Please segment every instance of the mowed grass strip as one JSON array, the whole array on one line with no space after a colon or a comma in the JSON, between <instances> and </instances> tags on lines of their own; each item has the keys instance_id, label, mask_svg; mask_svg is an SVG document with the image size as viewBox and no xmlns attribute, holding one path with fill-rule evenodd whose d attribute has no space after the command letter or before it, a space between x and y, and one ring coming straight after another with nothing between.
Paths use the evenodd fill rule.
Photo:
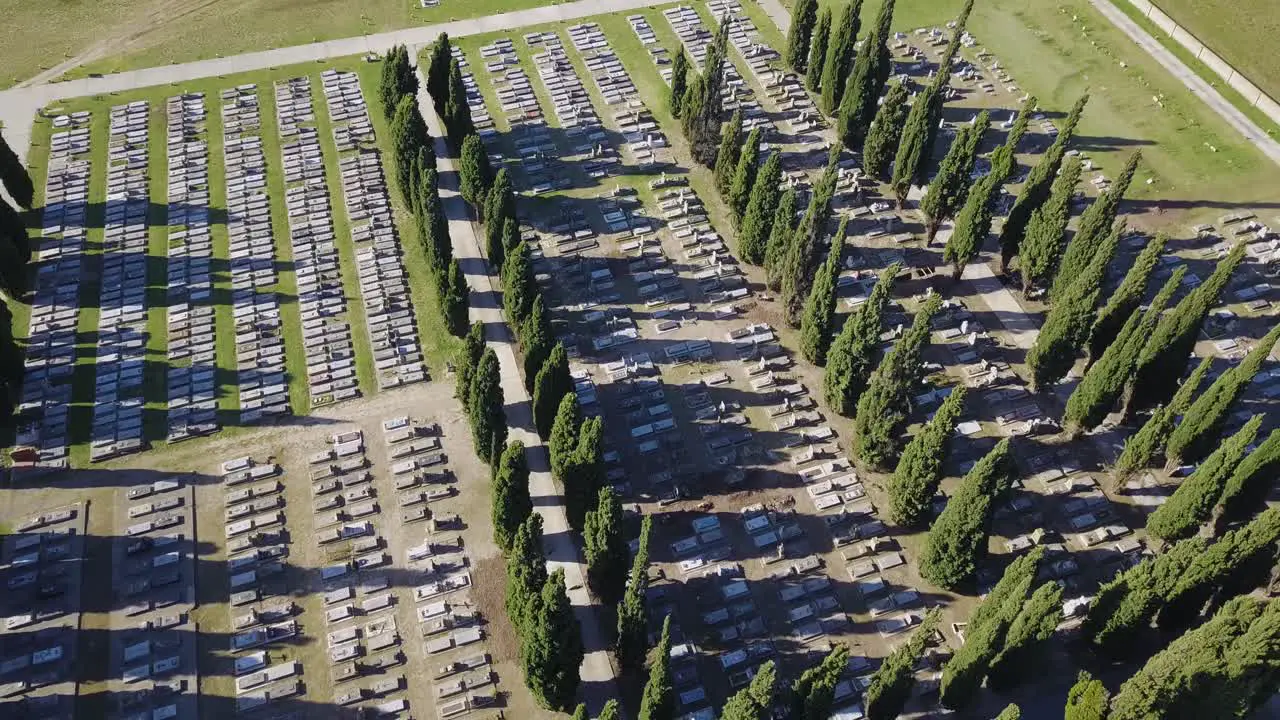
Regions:
<instances>
[{"instance_id":1,"label":"mowed grass strip","mask_svg":"<svg viewBox=\"0 0 1280 720\"><path fill-rule=\"evenodd\" d=\"M1276 43L1280 33L1280 9L1274 0L1156 0L1153 4L1230 64L1239 72L1273 98L1280 98L1280 56L1276 52ZM1130 0L1112 0L1117 6L1131 8Z\"/></svg>"}]
</instances>

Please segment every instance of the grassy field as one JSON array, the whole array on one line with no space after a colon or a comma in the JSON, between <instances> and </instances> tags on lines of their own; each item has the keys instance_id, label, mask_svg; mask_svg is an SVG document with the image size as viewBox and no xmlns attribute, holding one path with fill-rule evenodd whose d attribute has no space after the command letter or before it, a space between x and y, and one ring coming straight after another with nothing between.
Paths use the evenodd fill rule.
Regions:
<instances>
[{"instance_id":1,"label":"grassy field","mask_svg":"<svg viewBox=\"0 0 1280 720\"><path fill-rule=\"evenodd\" d=\"M0 49L0 88L8 87L73 58L83 57L90 62L72 72L71 76L139 68L379 32L470 17L482 16L553 3L546 0L443 0L436 8L422 9L416 0L310 0L303 2L296 0L52 0L38 3L0 0L0 15L6 18L11 38L23 38L23 42L5 42Z\"/></svg>"},{"instance_id":2,"label":"grassy field","mask_svg":"<svg viewBox=\"0 0 1280 720\"><path fill-rule=\"evenodd\" d=\"M1063 113L1080 93L1088 91L1092 97L1074 143L1104 169L1118 169L1127 153L1141 148L1146 162L1131 192L1128 212L1144 214L1137 223L1153 227L1213 220L1235 207L1266 211L1275 208L1274 198L1280 193L1280 170L1083 0L987 0L976 5L968 25L980 44L998 57L1024 91L1036 94L1043 109ZM896 3L895 27L902 30L941 25L954 16L960 1L908 0ZM869 2L863 6L864 24L872 21L879 3ZM844 0L826 0L827 4L840 5Z\"/></svg>"},{"instance_id":3,"label":"grassy field","mask_svg":"<svg viewBox=\"0 0 1280 720\"><path fill-rule=\"evenodd\" d=\"M1152 0L1154 4L1263 90L1273 97L1280 97L1280 58L1275 51L1276 38L1280 36L1280 10L1274 0ZM1119 0L1118 5L1126 4L1125 0Z\"/></svg>"},{"instance_id":4,"label":"grassy field","mask_svg":"<svg viewBox=\"0 0 1280 720\"><path fill-rule=\"evenodd\" d=\"M148 325L147 438L164 440L166 320L165 299L167 236L162 205L167 199L164 102L179 92L205 92L210 165L210 206L221 210L226 204L219 90L249 83L258 84L263 144L276 241L278 282L274 289L280 295L291 408L299 416L310 411L287 218L283 203L284 187L273 87L274 81L307 74L313 78L313 99L322 147L326 157L330 190L361 387L365 394L376 393L369 339L364 322L343 196L337 173L337 158L318 74L329 67L359 73L380 143L389 141L389 129L376 109L376 91L380 66L354 57L269 70L55 103L65 111L88 110L93 112L91 157L90 204L98 203L89 215L88 267L97 267L101 237L101 203L105 194L107 119L111 106L138 100L151 102L150 154L153 212L148 257ZM402 205L393 172L387 175L428 370L440 377L458 342L445 331L414 220ZM71 438L73 465L86 465L93 402L99 283L95 280L82 286L77 363L74 379ZM219 403L224 425L234 424L238 416L234 332L230 306L230 278L225 269L230 250L225 223L214 223L216 325ZM51 125L47 119L36 118L29 169L37 187L37 206L42 200ZM26 337L29 307L13 302L15 338Z\"/></svg>"}]
</instances>

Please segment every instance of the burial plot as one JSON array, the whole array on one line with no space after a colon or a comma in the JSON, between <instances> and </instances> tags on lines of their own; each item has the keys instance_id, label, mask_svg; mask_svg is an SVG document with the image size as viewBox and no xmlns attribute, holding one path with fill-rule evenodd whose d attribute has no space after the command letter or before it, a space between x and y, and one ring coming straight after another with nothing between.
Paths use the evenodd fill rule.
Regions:
<instances>
[{"instance_id":1,"label":"burial plot","mask_svg":"<svg viewBox=\"0 0 1280 720\"><path fill-rule=\"evenodd\" d=\"M232 308L235 330L237 373L241 424L252 424L267 416L284 414L289 411L279 299L275 290L278 280L270 204L266 183L265 157L262 144L258 86L250 84L221 91L227 195L227 228L230 252L229 262Z\"/></svg>"},{"instance_id":2,"label":"burial plot","mask_svg":"<svg viewBox=\"0 0 1280 720\"><path fill-rule=\"evenodd\" d=\"M355 397L359 394L353 346L330 202L330 191L326 180L324 155L315 121L310 78L304 76L278 82L275 87L285 184L286 203L298 293L310 400L313 407Z\"/></svg>"},{"instance_id":3,"label":"burial plot","mask_svg":"<svg viewBox=\"0 0 1280 720\"><path fill-rule=\"evenodd\" d=\"M89 454L92 462L143 450L143 383L147 338L146 311L149 196L148 105L144 100L113 107L110 112L108 159L104 221L93 421Z\"/></svg>"},{"instance_id":4,"label":"burial plot","mask_svg":"<svg viewBox=\"0 0 1280 720\"><path fill-rule=\"evenodd\" d=\"M40 240L34 249L39 262L34 284L21 401L16 409L15 447L32 449L15 460L15 468L65 469L69 464L67 431L82 276L90 170L90 113L80 112L53 117Z\"/></svg>"},{"instance_id":5,"label":"burial plot","mask_svg":"<svg viewBox=\"0 0 1280 720\"><path fill-rule=\"evenodd\" d=\"M217 408L215 314L212 293L212 240L209 221L209 172L205 98L203 93L190 93L170 98L167 103L167 137L168 181L167 346L168 371L167 384L168 421L167 440L174 442L217 431Z\"/></svg>"},{"instance_id":6,"label":"burial plot","mask_svg":"<svg viewBox=\"0 0 1280 720\"><path fill-rule=\"evenodd\" d=\"M375 374L380 390L426 380L426 374L398 234L394 224L386 180L358 76L353 73L329 70L322 73L322 81L330 116L334 124L334 137L340 152L341 181L354 248L367 329L370 336Z\"/></svg>"}]
</instances>

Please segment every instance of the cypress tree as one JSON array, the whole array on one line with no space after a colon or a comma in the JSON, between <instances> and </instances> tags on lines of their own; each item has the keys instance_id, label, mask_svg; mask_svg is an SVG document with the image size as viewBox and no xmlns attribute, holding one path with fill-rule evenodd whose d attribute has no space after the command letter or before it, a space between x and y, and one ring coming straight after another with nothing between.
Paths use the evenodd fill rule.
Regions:
<instances>
[{"instance_id":1,"label":"cypress tree","mask_svg":"<svg viewBox=\"0 0 1280 720\"><path fill-rule=\"evenodd\" d=\"M855 52L855 43L861 21L860 16L862 0L852 0L841 9L831 33L822 74L824 79L819 102L820 107L825 114L834 115L840 106L843 96L845 85L853 63Z\"/></svg>"},{"instance_id":2,"label":"cypress tree","mask_svg":"<svg viewBox=\"0 0 1280 720\"><path fill-rule=\"evenodd\" d=\"M442 119L446 127L448 135L453 141L456 148L458 142L474 134L475 130L471 117L469 104L459 62L456 58L451 61L448 79L448 98L445 104L444 115Z\"/></svg>"},{"instance_id":3,"label":"cypress tree","mask_svg":"<svg viewBox=\"0 0 1280 720\"><path fill-rule=\"evenodd\" d=\"M1005 567L1000 579L970 615L966 629L966 634L970 634L997 620L1002 614L1011 609L1016 612L1034 584L1045 553L1043 546L1038 546L1028 553L1016 558Z\"/></svg>"},{"instance_id":4,"label":"cypress tree","mask_svg":"<svg viewBox=\"0 0 1280 720\"><path fill-rule=\"evenodd\" d=\"M1055 583L1048 582L1041 585L1026 601L1010 625L1001 648L992 659L988 673L988 684L997 691L1006 690L1015 686L1042 667L1044 646L1063 619L1062 607L1063 589Z\"/></svg>"},{"instance_id":5,"label":"cypress tree","mask_svg":"<svg viewBox=\"0 0 1280 720\"><path fill-rule=\"evenodd\" d=\"M1109 694L1102 682L1094 678L1086 671L1081 670L1076 682L1069 691L1064 713L1064 720L1106 720L1110 698Z\"/></svg>"},{"instance_id":6,"label":"cypress tree","mask_svg":"<svg viewBox=\"0 0 1280 720\"><path fill-rule=\"evenodd\" d=\"M615 698L610 698L602 708L597 720L622 720L622 716L619 701Z\"/></svg>"},{"instance_id":7,"label":"cypress tree","mask_svg":"<svg viewBox=\"0 0 1280 720\"><path fill-rule=\"evenodd\" d=\"M953 589L972 580L980 562L986 556L988 529L992 505L997 497L1005 492L1010 484L1012 472L1008 438L1001 440L989 453L976 463L963 480L931 528L920 562L921 576L942 588Z\"/></svg>"},{"instance_id":8,"label":"cypress tree","mask_svg":"<svg viewBox=\"0 0 1280 720\"><path fill-rule=\"evenodd\" d=\"M404 195L406 205L412 205L418 172L414 171L415 161L418 157L418 149L430 145L430 137L425 123L418 109L415 96L405 94L394 108L391 120L391 131L393 139L393 151L392 156L395 163L397 181Z\"/></svg>"},{"instance_id":9,"label":"cypress tree","mask_svg":"<svg viewBox=\"0 0 1280 720\"><path fill-rule=\"evenodd\" d=\"M806 79L806 85L810 91L820 94L823 84L823 74L833 18L831 7L823 7L819 13L816 26L812 36L807 62Z\"/></svg>"},{"instance_id":10,"label":"cypress tree","mask_svg":"<svg viewBox=\"0 0 1280 720\"><path fill-rule=\"evenodd\" d=\"M836 644L820 663L805 670L791 686L791 718L830 718L836 687L848 665L849 649L844 645Z\"/></svg>"},{"instance_id":11,"label":"cypress tree","mask_svg":"<svg viewBox=\"0 0 1280 720\"><path fill-rule=\"evenodd\" d=\"M793 10L784 59L787 66L798 74L804 74L807 70L808 57L815 24L818 16L818 0L798 0Z\"/></svg>"},{"instance_id":12,"label":"cypress tree","mask_svg":"<svg viewBox=\"0 0 1280 720\"><path fill-rule=\"evenodd\" d=\"M722 134L719 148L716 154L714 174L717 190L726 201L730 201L734 181L740 158L743 154L743 121L741 109L735 111Z\"/></svg>"},{"instance_id":13,"label":"cypress tree","mask_svg":"<svg viewBox=\"0 0 1280 720\"><path fill-rule=\"evenodd\" d=\"M1016 155L1017 147L1027 128L1031 115L1035 113L1039 100L1034 96L1029 95L1025 98L1016 115L1003 143L993 151L990 159L991 163L991 174L998 178L997 184L1003 184L1012 174L1016 167Z\"/></svg>"},{"instance_id":14,"label":"cypress tree","mask_svg":"<svg viewBox=\"0 0 1280 720\"><path fill-rule=\"evenodd\" d=\"M1264 602L1248 597L1240 597L1227 604L1205 624L1182 635L1153 657L1120 687L1111 704L1110 720L1138 720L1167 717L1247 717L1252 709L1247 701L1235 704L1241 694L1255 700L1253 693L1227 691L1226 687L1248 688L1249 681L1259 676L1261 668L1250 664L1251 653L1240 653L1238 641L1249 636L1250 627L1261 618L1272 620L1277 618L1280 605ZM1275 643L1275 623L1267 626ZM1267 674L1274 679L1274 669ZM1274 657L1267 663L1274 664Z\"/></svg>"},{"instance_id":15,"label":"cypress tree","mask_svg":"<svg viewBox=\"0 0 1280 720\"><path fill-rule=\"evenodd\" d=\"M507 222L515 223L515 219L502 217L490 217L483 229L485 237L485 251L491 266L497 269L500 277L504 276L510 259L506 253L505 231Z\"/></svg>"},{"instance_id":16,"label":"cypress tree","mask_svg":"<svg viewBox=\"0 0 1280 720\"><path fill-rule=\"evenodd\" d=\"M1222 495L1228 480L1245 456L1261 425L1264 416L1259 413L1222 444L1185 480L1180 484L1173 494L1148 517L1146 528L1149 535L1168 544L1194 534L1209 517ZM1189 412L1183 421L1184 426L1190 416Z\"/></svg>"},{"instance_id":17,"label":"cypress tree","mask_svg":"<svg viewBox=\"0 0 1280 720\"><path fill-rule=\"evenodd\" d=\"M419 220L420 238L428 256L433 275L438 280L446 277L446 272L453 257L451 240L446 219L438 192L438 172L432 168L423 172L423 177L418 184L420 198L418 202L421 216Z\"/></svg>"},{"instance_id":18,"label":"cypress tree","mask_svg":"<svg viewBox=\"0 0 1280 720\"><path fill-rule=\"evenodd\" d=\"M1103 656L1110 659L1121 659L1132 655L1143 646L1142 636L1147 630L1164 597L1172 591L1178 579L1206 549L1208 545L1203 539L1194 538L1179 543L1164 553L1143 561L1100 587L1081 627L1082 636Z\"/></svg>"},{"instance_id":19,"label":"cypress tree","mask_svg":"<svg viewBox=\"0 0 1280 720\"><path fill-rule=\"evenodd\" d=\"M8 144L4 137L0 133L0 181L13 199L21 208L31 209L34 197L34 187L28 171L17 155Z\"/></svg>"},{"instance_id":20,"label":"cypress tree","mask_svg":"<svg viewBox=\"0 0 1280 720\"><path fill-rule=\"evenodd\" d=\"M526 625L524 641L522 645L522 660L527 686L539 704L546 708L563 711L571 707L580 683L580 665L584 656L584 649L580 629L567 594L563 569L558 569L549 576L543 588L532 621Z\"/></svg>"},{"instance_id":21,"label":"cypress tree","mask_svg":"<svg viewBox=\"0 0 1280 720\"><path fill-rule=\"evenodd\" d=\"M893 82L878 109L863 146L863 169L872 177L882 180L886 179L890 163L901 139L908 110L906 103L908 92L906 86L900 82Z\"/></svg>"},{"instance_id":22,"label":"cypress tree","mask_svg":"<svg viewBox=\"0 0 1280 720\"><path fill-rule=\"evenodd\" d=\"M531 251L527 243L521 240L517 242L515 249L506 257L502 271L503 283L503 300L504 310L513 327L521 327L531 311L533 298L539 293L533 275L531 262ZM510 224L515 221L507 219Z\"/></svg>"},{"instance_id":23,"label":"cypress tree","mask_svg":"<svg viewBox=\"0 0 1280 720\"><path fill-rule=\"evenodd\" d=\"M1157 625L1164 630L1183 628L1194 622L1208 603L1216 598L1218 602L1252 590L1268 580L1275 566L1277 555L1276 545L1280 538L1280 509L1272 508L1265 511L1248 524L1236 530L1225 533L1220 540L1194 556L1189 566L1175 578L1171 588L1162 595L1164 601L1157 618Z\"/></svg>"},{"instance_id":24,"label":"cypress tree","mask_svg":"<svg viewBox=\"0 0 1280 720\"><path fill-rule=\"evenodd\" d=\"M759 169L759 160L761 141L761 128L755 127L748 135L737 164L728 196L733 221L737 227L741 227L749 202Z\"/></svg>"},{"instance_id":25,"label":"cypress tree","mask_svg":"<svg viewBox=\"0 0 1280 720\"><path fill-rule=\"evenodd\" d=\"M840 264L848 221L847 217L842 219L836 234L832 239L826 261L818 270L806 303L802 322L801 351L805 358L819 366L825 365L832 338L831 324L834 318L836 309L836 284L841 268Z\"/></svg>"},{"instance_id":26,"label":"cypress tree","mask_svg":"<svg viewBox=\"0 0 1280 720\"><path fill-rule=\"evenodd\" d=\"M513 538L506 565L507 575L507 590L505 608L518 634L523 635L525 626L533 620L541 591L547 580L546 559L542 549L543 529L543 519L539 513L534 512L529 514L517 529Z\"/></svg>"},{"instance_id":27,"label":"cypress tree","mask_svg":"<svg viewBox=\"0 0 1280 720\"><path fill-rule=\"evenodd\" d=\"M1062 291L1052 306L1034 344L1027 354L1026 361L1032 376L1032 389L1038 392L1047 389L1064 377L1071 368L1092 327L1095 315L1094 309L1101 292L1101 285L1108 265L1119 241L1120 222L1092 258L1089 265L1076 275L1076 281Z\"/></svg>"},{"instance_id":28,"label":"cypress tree","mask_svg":"<svg viewBox=\"0 0 1280 720\"><path fill-rule=\"evenodd\" d=\"M689 142L691 154L695 161L707 167L714 167L717 149L721 136L721 113L723 108L721 90L723 86L729 28L732 22L723 22L718 26L703 63L703 73L687 90L681 117L685 136Z\"/></svg>"},{"instance_id":29,"label":"cypress tree","mask_svg":"<svg viewBox=\"0 0 1280 720\"><path fill-rule=\"evenodd\" d=\"M618 608L616 654L620 666L625 670L632 670L642 667L647 647L647 619L646 602L648 583L649 541L652 524L652 515L646 515L642 518L638 549L631 561L629 578L623 598Z\"/></svg>"},{"instance_id":30,"label":"cypress tree","mask_svg":"<svg viewBox=\"0 0 1280 720\"><path fill-rule=\"evenodd\" d=\"M867 387L858 400L854 426L854 452L863 463L884 469L898 453L901 433L907 422L911 395L921 377L921 356L929 340L931 330L930 321L941 307L941 295L933 294L916 315L910 328L888 353L868 381Z\"/></svg>"},{"instance_id":31,"label":"cypress tree","mask_svg":"<svg viewBox=\"0 0 1280 720\"><path fill-rule=\"evenodd\" d=\"M1177 418L1190 404L1195 390L1200 386L1212 363L1212 357L1206 357L1179 388L1175 396L1166 407L1155 409L1147 422L1127 441L1123 450L1116 462L1113 475L1113 490L1119 490L1132 475L1149 466L1153 459L1161 453Z\"/></svg>"},{"instance_id":32,"label":"cypress tree","mask_svg":"<svg viewBox=\"0 0 1280 720\"><path fill-rule=\"evenodd\" d=\"M853 151L861 148L876 111L876 104L879 99L892 65L888 47L894 10L894 0L882 0L875 24L858 49L853 65L852 74L847 82L838 117L838 133L845 147Z\"/></svg>"},{"instance_id":33,"label":"cypress tree","mask_svg":"<svg viewBox=\"0 0 1280 720\"><path fill-rule=\"evenodd\" d=\"M471 382L474 374L474 369L478 366L485 349L484 332L483 323L476 321L471 325L455 362L456 382L455 397L459 400L465 410L469 408Z\"/></svg>"},{"instance_id":34,"label":"cypress tree","mask_svg":"<svg viewBox=\"0 0 1280 720\"><path fill-rule=\"evenodd\" d=\"M781 153L773 151L765 161L756 180L753 184L745 216L738 234L738 250L742 261L760 266L765 260L767 243L781 196L780 185L782 173L781 162Z\"/></svg>"},{"instance_id":35,"label":"cypress tree","mask_svg":"<svg viewBox=\"0 0 1280 720\"><path fill-rule=\"evenodd\" d=\"M533 508L529 487L529 469L525 455L525 446L516 440L507 445L494 472L492 506L495 544L505 553L510 551L519 528L532 513Z\"/></svg>"},{"instance_id":36,"label":"cypress tree","mask_svg":"<svg viewBox=\"0 0 1280 720\"><path fill-rule=\"evenodd\" d=\"M479 210L487 197L491 174L487 155L479 136L473 134L467 136L462 144L459 163L460 193L468 203Z\"/></svg>"},{"instance_id":37,"label":"cypress tree","mask_svg":"<svg viewBox=\"0 0 1280 720\"><path fill-rule=\"evenodd\" d=\"M603 446L602 421L598 416L583 420L579 433L578 441L568 463L564 466L561 480L564 487L566 514L571 528L581 531L584 527L586 515L603 483L603 473L601 469Z\"/></svg>"},{"instance_id":38,"label":"cypress tree","mask_svg":"<svg viewBox=\"0 0 1280 720\"><path fill-rule=\"evenodd\" d=\"M672 67L673 71L668 102L671 115L678 119L682 116L684 102L686 94L689 88L688 81L689 62L682 45L678 51L673 61Z\"/></svg>"},{"instance_id":39,"label":"cypress tree","mask_svg":"<svg viewBox=\"0 0 1280 720\"><path fill-rule=\"evenodd\" d=\"M1115 405L1131 375L1142 347L1180 284L1185 273L1185 267L1179 267L1171 275L1146 311L1134 311L1129 316L1114 342L1109 345L1098 360L1087 371L1068 399L1062 422L1069 435L1074 436L1084 430L1098 427Z\"/></svg>"},{"instance_id":40,"label":"cypress tree","mask_svg":"<svg viewBox=\"0 0 1280 720\"><path fill-rule=\"evenodd\" d=\"M1128 391L1126 414L1163 402L1173 393L1177 378L1181 376L1205 318L1243 258L1244 244L1237 244L1219 263L1208 279L1194 289L1170 312L1163 316L1139 358L1135 374Z\"/></svg>"},{"instance_id":41,"label":"cypress tree","mask_svg":"<svg viewBox=\"0 0 1280 720\"><path fill-rule=\"evenodd\" d=\"M542 295L539 293L535 295L531 310L519 332L520 344L524 353L524 361L523 365L526 388L532 394L537 376L552 351L555 341Z\"/></svg>"},{"instance_id":42,"label":"cypress tree","mask_svg":"<svg viewBox=\"0 0 1280 720\"><path fill-rule=\"evenodd\" d=\"M664 619L660 639L656 649L655 659L650 667L647 681L642 694L638 720L671 720L674 716L674 696L672 675L670 667L671 635L670 630L671 616L667 615Z\"/></svg>"},{"instance_id":43,"label":"cypress tree","mask_svg":"<svg viewBox=\"0 0 1280 720\"><path fill-rule=\"evenodd\" d=\"M438 113L443 114L444 107L448 98L449 78L450 67L452 60L452 50L450 40L447 33L441 33L433 44L426 76L426 82L428 93L432 98Z\"/></svg>"},{"instance_id":44,"label":"cypress tree","mask_svg":"<svg viewBox=\"0 0 1280 720\"><path fill-rule=\"evenodd\" d=\"M576 395L569 392L561 400L547 445L552 473L554 477L564 483L566 469L572 465L577 447L582 423L582 419Z\"/></svg>"},{"instance_id":45,"label":"cypress tree","mask_svg":"<svg viewBox=\"0 0 1280 720\"><path fill-rule=\"evenodd\" d=\"M833 145L829 154L826 168L814 185L813 197L787 249L781 276L782 301L787 314L787 322L794 327L799 326L807 293L815 270L816 252L831 215L831 204L837 179L840 146Z\"/></svg>"},{"instance_id":46,"label":"cypress tree","mask_svg":"<svg viewBox=\"0 0 1280 720\"><path fill-rule=\"evenodd\" d=\"M584 553L586 558L588 583L595 595L608 605L616 605L624 594L627 575L627 564L630 555L627 542L623 535L623 513L621 504L611 487L604 487L599 490L596 510L587 513L584 526Z\"/></svg>"},{"instance_id":47,"label":"cypress tree","mask_svg":"<svg viewBox=\"0 0 1280 720\"><path fill-rule=\"evenodd\" d=\"M486 348L472 378L468 405L471 421L472 436L477 454L486 464L498 460L491 454L505 445L507 432L503 393L500 382L499 362L493 348Z\"/></svg>"},{"instance_id":48,"label":"cypress tree","mask_svg":"<svg viewBox=\"0 0 1280 720\"><path fill-rule=\"evenodd\" d=\"M956 220L953 230L945 245L943 254L944 260L953 265L953 279L958 280L969 262L976 258L987 238L993 217L992 201L1000 186L994 175L988 174L976 182Z\"/></svg>"},{"instance_id":49,"label":"cypress tree","mask_svg":"<svg viewBox=\"0 0 1280 720\"><path fill-rule=\"evenodd\" d=\"M866 387L879 355L884 311L889 301L895 279L902 265L895 263L880 274L866 301L849 315L829 351L824 376L824 398L832 410L846 417L853 415L859 400Z\"/></svg>"},{"instance_id":50,"label":"cypress tree","mask_svg":"<svg viewBox=\"0 0 1280 720\"><path fill-rule=\"evenodd\" d=\"M483 210L483 220L487 223L496 224L501 228L507 219L517 218L516 203L512 183L506 168L502 168L494 175L492 185L486 190L482 204Z\"/></svg>"},{"instance_id":51,"label":"cypress tree","mask_svg":"<svg viewBox=\"0 0 1280 720\"><path fill-rule=\"evenodd\" d=\"M975 119L974 123L959 130L920 204L920 209L926 219L926 235L931 243L939 228L962 204L962 195L967 199L967 189L976 160L978 148L989 124L989 113L984 110Z\"/></svg>"},{"instance_id":52,"label":"cypress tree","mask_svg":"<svg viewBox=\"0 0 1280 720\"><path fill-rule=\"evenodd\" d=\"M1090 363L1099 358L1117 337L1128 318L1137 310L1145 293L1150 275L1158 263L1167 242L1167 236L1158 233L1142 250L1118 287L1110 296L1105 306L1100 310L1091 332L1088 347L1088 356Z\"/></svg>"},{"instance_id":53,"label":"cypress tree","mask_svg":"<svg viewBox=\"0 0 1280 720\"><path fill-rule=\"evenodd\" d=\"M1082 214L1075 234L1062 256L1060 268L1050 289L1050 298L1064 291L1088 265L1116 221L1119 204L1131 181L1141 156L1139 152L1133 152L1120 175L1112 186L1095 200Z\"/></svg>"},{"instance_id":54,"label":"cypress tree","mask_svg":"<svg viewBox=\"0 0 1280 720\"><path fill-rule=\"evenodd\" d=\"M453 335L459 337L464 336L468 329L469 295L470 290L460 266L459 261L455 258L450 261L448 276L448 283L441 296L441 306L448 332Z\"/></svg>"},{"instance_id":55,"label":"cypress tree","mask_svg":"<svg viewBox=\"0 0 1280 720\"><path fill-rule=\"evenodd\" d=\"M975 0L967 0L955 22L951 37L944 51L934 78L930 86L928 113L928 120L914 171L915 182L923 183L928 162L932 158L943 107L954 61L958 54L967 24L967 20Z\"/></svg>"},{"instance_id":56,"label":"cypress tree","mask_svg":"<svg viewBox=\"0 0 1280 720\"><path fill-rule=\"evenodd\" d=\"M398 92L398 86L396 77L395 56L400 46L394 46L384 54L382 65L380 69L379 94L379 101L383 113L383 117L389 121L393 118L401 98Z\"/></svg>"},{"instance_id":57,"label":"cypress tree","mask_svg":"<svg viewBox=\"0 0 1280 720\"><path fill-rule=\"evenodd\" d=\"M1029 174L1003 226L1000 239L1001 247L1001 268L1007 268L1012 259L1016 256L1032 215L1049 197L1051 187L1060 169L1068 146L1089 97L1087 93L1078 98L1068 116L1062 129L1055 138L1052 144Z\"/></svg>"},{"instance_id":58,"label":"cypress tree","mask_svg":"<svg viewBox=\"0 0 1280 720\"><path fill-rule=\"evenodd\" d=\"M1210 385L1203 394L1192 403L1169 438L1166 449L1167 465L1171 467L1198 461L1218 446L1219 437L1233 407L1267 360L1280 335L1280 323L1268 332L1237 366L1229 369Z\"/></svg>"},{"instance_id":59,"label":"cypress tree","mask_svg":"<svg viewBox=\"0 0 1280 720\"><path fill-rule=\"evenodd\" d=\"M899 526L920 526L927 520L933 498L941 482L950 444L949 440L955 429L955 425L964 408L965 386L957 385L929 422L913 436L903 452L896 469L889 482L888 491L890 500L889 519Z\"/></svg>"},{"instance_id":60,"label":"cypress tree","mask_svg":"<svg viewBox=\"0 0 1280 720\"><path fill-rule=\"evenodd\" d=\"M900 715L912 693L916 680L914 671L940 619L940 612L935 608L927 612L921 623L906 642L892 652L872 675L863 698L864 710L867 720L893 720Z\"/></svg>"},{"instance_id":61,"label":"cypress tree","mask_svg":"<svg viewBox=\"0 0 1280 720\"><path fill-rule=\"evenodd\" d=\"M557 341L535 377L532 404L534 423L539 435L544 438L549 438L560 406L566 394L571 394L573 386L570 374L567 353L562 343Z\"/></svg>"},{"instance_id":62,"label":"cypress tree","mask_svg":"<svg viewBox=\"0 0 1280 720\"><path fill-rule=\"evenodd\" d=\"M957 711L970 704L990 666L1002 646L1010 628L1024 603L1032 581L1029 577L1002 603L993 607L990 596L979 608L989 608L987 621L980 624L970 622L965 631L965 642L944 665L940 688L940 700L945 707Z\"/></svg>"},{"instance_id":63,"label":"cypress tree","mask_svg":"<svg viewBox=\"0 0 1280 720\"><path fill-rule=\"evenodd\" d=\"M1261 505L1269 488L1270 481L1280 469L1280 430L1273 430L1266 439L1239 464L1228 479L1215 509L1215 523L1220 529L1223 524L1247 517L1254 509Z\"/></svg>"},{"instance_id":64,"label":"cypress tree","mask_svg":"<svg viewBox=\"0 0 1280 720\"><path fill-rule=\"evenodd\" d=\"M1053 183L1050 197L1032 213L1020 246L1020 265L1024 292L1029 293L1033 287L1045 287L1056 275L1063 247L1062 239L1070 218L1070 204L1082 171L1082 166L1078 156L1067 158L1060 174Z\"/></svg>"},{"instance_id":65,"label":"cypress tree","mask_svg":"<svg viewBox=\"0 0 1280 720\"><path fill-rule=\"evenodd\" d=\"M721 720L768 720L770 708L772 704L776 672L774 662L769 661L760 666L748 686L740 690L726 701L720 714Z\"/></svg>"},{"instance_id":66,"label":"cypress tree","mask_svg":"<svg viewBox=\"0 0 1280 720\"><path fill-rule=\"evenodd\" d=\"M772 218L765 255L765 264L768 288L775 290L780 290L787 251L791 240L796 231L797 196L796 189L788 187L781 195L776 212Z\"/></svg>"}]
</instances>

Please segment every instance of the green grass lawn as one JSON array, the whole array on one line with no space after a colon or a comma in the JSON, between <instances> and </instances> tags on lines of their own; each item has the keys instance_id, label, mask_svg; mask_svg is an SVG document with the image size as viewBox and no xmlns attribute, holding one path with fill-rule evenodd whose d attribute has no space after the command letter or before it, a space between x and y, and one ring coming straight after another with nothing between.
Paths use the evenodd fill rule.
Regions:
<instances>
[{"instance_id":1,"label":"green grass lawn","mask_svg":"<svg viewBox=\"0 0 1280 720\"><path fill-rule=\"evenodd\" d=\"M66 76L79 78L91 73L107 73L382 32L473 17L481 17L535 6L556 4L555 0L443 0L436 8L422 9L417 0L310 0L304 3L287 0L57 0L41 3L0 0L0 9L12 38L22 38L24 42L6 42L0 50L0 88L5 88L90 51L98 55Z\"/></svg>"},{"instance_id":2,"label":"green grass lawn","mask_svg":"<svg viewBox=\"0 0 1280 720\"><path fill-rule=\"evenodd\" d=\"M1273 98L1280 97L1280 56L1276 52L1276 40L1280 35L1280 8L1274 0L1152 0L1154 4ZM1115 0L1118 6L1128 5L1127 0Z\"/></svg>"},{"instance_id":3,"label":"green grass lawn","mask_svg":"<svg viewBox=\"0 0 1280 720\"><path fill-rule=\"evenodd\" d=\"M1128 197L1139 200L1129 211L1147 213L1134 221L1152 228L1214 220L1229 208L1271 208L1280 192L1280 170L1152 59L1083 0L985 0L976 4L968 26L982 46L995 53L1023 90L1035 94L1044 109L1064 113L1079 94L1088 90L1092 96L1073 145L1086 151L1106 171L1118 170L1126 154L1140 147L1146 163ZM960 9L960 0L902 0L896 4L895 28L901 30L945 24ZM880 3L868 2L863 5L864 28L872 21ZM824 0L824 4L841 5L844 0Z\"/></svg>"}]
</instances>

